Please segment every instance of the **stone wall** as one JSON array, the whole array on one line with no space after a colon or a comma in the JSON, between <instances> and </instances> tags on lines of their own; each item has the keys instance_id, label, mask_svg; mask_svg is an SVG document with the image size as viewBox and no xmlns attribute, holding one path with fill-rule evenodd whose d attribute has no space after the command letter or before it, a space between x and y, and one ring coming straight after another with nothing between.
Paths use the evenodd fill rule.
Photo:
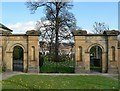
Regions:
<instances>
[{"instance_id":1,"label":"stone wall","mask_svg":"<svg viewBox=\"0 0 120 91\"><path fill-rule=\"evenodd\" d=\"M20 46L23 50L24 51L23 54L24 52L23 57L23 68L24 70L22 71L27 72L39 72L39 42L38 37L39 39L39 35L36 31L32 30L32 34L30 31L25 34L2 34L2 36L0 38L2 41L0 45L2 52L1 50L2 54L2 58L0 58L1 63L3 62L5 65L7 70L9 71L13 71L13 50L15 46ZM32 53L33 51L31 51L32 46L33 48L34 46L34 53ZM34 59L31 59L32 56L34 56ZM33 54L35 55L32 55Z\"/></svg>"},{"instance_id":2,"label":"stone wall","mask_svg":"<svg viewBox=\"0 0 120 91\"><path fill-rule=\"evenodd\" d=\"M75 72L78 73L90 72L90 49L94 46L99 46L102 50L102 71L103 73L107 72L112 73L118 73L118 63L120 60L119 58L118 60L118 45L117 36L119 33L114 30L110 32L104 32L104 34L87 34L87 32L80 30L79 32L78 30L76 34L76 30L73 34L74 34L75 46L75 55L76 65ZM114 52L115 52L113 56L113 49L114 47Z\"/></svg>"}]
</instances>

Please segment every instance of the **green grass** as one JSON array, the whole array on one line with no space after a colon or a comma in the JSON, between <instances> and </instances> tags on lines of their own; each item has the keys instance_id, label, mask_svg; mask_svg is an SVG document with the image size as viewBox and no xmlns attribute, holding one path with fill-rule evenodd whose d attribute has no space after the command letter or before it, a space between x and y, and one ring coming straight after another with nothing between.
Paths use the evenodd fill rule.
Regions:
<instances>
[{"instance_id":1,"label":"green grass","mask_svg":"<svg viewBox=\"0 0 120 91\"><path fill-rule=\"evenodd\" d=\"M58 62L48 61L44 61L44 63L42 67L40 68L40 72L45 73L74 73L74 61L68 61Z\"/></svg>"},{"instance_id":2,"label":"green grass","mask_svg":"<svg viewBox=\"0 0 120 91\"><path fill-rule=\"evenodd\" d=\"M115 78L120 79L120 75L116 76L113 76L113 78Z\"/></svg>"},{"instance_id":3,"label":"green grass","mask_svg":"<svg viewBox=\"0 0 120 91\"><path fill-rule=\"evenodd\" d=\"M2 81L3 90L4 89L118 89L118 81L114 80L113 79L108 77L98 76L97 75L93 76L87 75L87 76L69 75L65 76L61 75L57 76L59 75L48 75L50 76L46 75L18 75L14 76L6 80Z\"/></svg>"}]
</instances>

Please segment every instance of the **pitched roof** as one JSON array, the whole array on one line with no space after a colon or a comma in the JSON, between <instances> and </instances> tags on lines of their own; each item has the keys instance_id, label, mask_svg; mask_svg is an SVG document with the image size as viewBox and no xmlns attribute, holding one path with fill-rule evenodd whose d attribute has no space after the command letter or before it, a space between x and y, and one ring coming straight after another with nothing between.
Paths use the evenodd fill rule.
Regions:
<instances>
[{"instance_id":1,"label":"pitched roof","mask_svg":"<svg viewBox=\"0 0 120 91\"><path fill-rule=\"evenodd\" d=\"M10 29L4 25L0 23L0 28L1 28L8 31L12 32L13 30Z\"/></svg>"}]
</instances>

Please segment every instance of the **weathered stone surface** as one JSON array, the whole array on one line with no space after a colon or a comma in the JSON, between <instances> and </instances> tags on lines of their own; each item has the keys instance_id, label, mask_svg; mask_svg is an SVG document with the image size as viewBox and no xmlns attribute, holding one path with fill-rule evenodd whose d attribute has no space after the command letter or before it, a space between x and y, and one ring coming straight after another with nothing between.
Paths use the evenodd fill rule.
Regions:
<instances>
[{"instance_id":1,"label":"weathered stone surface","mask_svg":"<svg viewBox=\"0 0 120 91\"><path fill-rule=\"evenodd\" d=\"M77 31L73 31L73 35L86 35L87 33L87 31L85 30L79 30Z\"/></svg>"},{"instance_id":2,"label":"weathered stone surface","mask_svg":"<svg viewBox=\"0 0 120 91\"><path fill-rule=\"evenodd\" d=\"M120 57L119 59L120 53L118 49L118 45L117 36L119 33L119 31L111 30L113 31L105 31L104 34L82 34L82 30L80 34L78 30L77 33L75 30L74 35L75 45L75 49L76 53L75 51L76 68L75 72L79 73L86 72L90 72L90 49L94 46L99 46L102 50L102 70L103 74L105 72L114 73L118 73L118 67L119 69L118 63L120 63ZM116 55L113 55L112 47L113 48L114 47L115 52L114 54Z\"/></svg>"},{"instance_id":3,"label":"weathered stone surface","mask_svg":"<svg viewBox=\"0 0 120 91\"><path fill-rule=\"evenodd\" d=\"M0 54L1 52L0 59L0 63L4 63L6 67L7 70L12 71L13 71L13 51L15 46L19 46L24 50L23 54L24 52L23 57L23 71L26 72L39 72L39 43L38 38L39 40L39 35L36 31L32 30L32 31L27 32L27 34L15 34L7 33L9 34L4 34L1 36L0 37ZM4 30L5 29L1 30L4 31ZM7 32L6 29L5 32Z\"/></svg>"}]
</instances>

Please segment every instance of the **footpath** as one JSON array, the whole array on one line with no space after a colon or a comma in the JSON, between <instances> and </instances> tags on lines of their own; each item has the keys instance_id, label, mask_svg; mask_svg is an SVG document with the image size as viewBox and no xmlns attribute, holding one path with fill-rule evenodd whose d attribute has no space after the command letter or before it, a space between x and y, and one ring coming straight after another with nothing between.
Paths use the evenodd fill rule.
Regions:
<instances>
[{"instance_id":1,"label":"footpath","mask_svg":"<svg viewBox=\"0 0 120 91\"><path fill-rule=\"evenodd\" d=\"M96 73L98 72L94 73L96 72L90 73L78 73L80 74L76 73L71 73L73 74L69 73L30 73L16 72L3 72L5 73L1 73L0 76L0 80L4 80L16 75L24 74L25 75L96 75L109 77L113 78L115 80L119 80L120 82L120 75L116 74L102 73Z\"/></svg>"}]
</instances>

